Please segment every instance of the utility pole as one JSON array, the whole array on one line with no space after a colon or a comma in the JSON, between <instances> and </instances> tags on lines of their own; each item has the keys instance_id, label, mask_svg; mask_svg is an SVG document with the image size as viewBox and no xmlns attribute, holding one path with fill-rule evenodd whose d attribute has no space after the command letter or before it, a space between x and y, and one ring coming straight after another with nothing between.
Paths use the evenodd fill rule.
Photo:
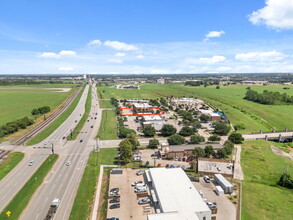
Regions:
<instances>
[{"instance_id":1,"label":"utility pole","mask_svg":"<svg viewBox=\"0 0 293 220\"><path fill-rule=\"evenodd\" d=\"M73 138L72 129L70 129L71 140Z\"/></svg>"},{"instance_id":2,"label":"utility pole","mask_svg":"<svg viewBox=\"0 0 293 220\"><path fill-rule=\"evenodd\" d=\"M54 156L54 144L52 142L52 153Z\"/></svg>"}]
</instances>

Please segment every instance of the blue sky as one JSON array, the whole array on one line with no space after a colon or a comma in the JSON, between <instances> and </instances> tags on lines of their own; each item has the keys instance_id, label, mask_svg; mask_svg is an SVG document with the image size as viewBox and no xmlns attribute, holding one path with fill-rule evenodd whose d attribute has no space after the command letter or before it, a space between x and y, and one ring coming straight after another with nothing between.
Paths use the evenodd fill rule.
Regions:
<instances>
[{"instance_id":1,"label":"blue sky","mask_svg":"<svg viewBox=\"0 0 293 220\"><path fill-rule=\"evenodd\" d=\"M162 73L204 73L255 72L293 72L293 0L180 0L82 0L10 0L1 2L0 13L0 74L42 73Z\"/></svg>"}]
</instances>

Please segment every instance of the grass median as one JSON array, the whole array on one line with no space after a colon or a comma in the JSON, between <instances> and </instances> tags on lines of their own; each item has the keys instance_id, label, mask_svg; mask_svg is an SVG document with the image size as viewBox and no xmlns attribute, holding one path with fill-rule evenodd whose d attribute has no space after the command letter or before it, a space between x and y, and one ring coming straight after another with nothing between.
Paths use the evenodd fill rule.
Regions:
<instances>
[{"instance_id":1,"label":"grass median","mask_svg":"<svg viewBox=\"0 0 293 220\"><path fill-rule=\"evenodd\" d=\"M85 112L81 119L77 125L74 129L72 133L72 137L70 134L67 138L67 140L75 140L77 137L79 133L82 129L84 125L88 118L91 108L92 91L91 86L88 91L88 95L86 101L85 108Z\"/></svg>"},{"instance_id":2,"label":"grass median","mask_svg":"<svg viewBox=\"0 0 293 220\"><path fill-rule=\"evenodd\" d=\"M116 116L114 110L103 110L102 114L102 118L99 130L97 136L98 138L99 136L100 140L114 140L119 139L117 135L118 132L117 127L117 123Z\"/></svg>"},{"instance_id":3,"label":"grass median","mask_svg":"<svg viewBox=\"0 0 293 220\"><path fill-rule=\"evenodd\" d=\"M3 220L18 220L23 210L25 209L29 202L32 196L37 189L42 183L44 179L48 173L51 169L58 158L58 155L54 154L56 155L50 155L43 163L33 175L22 188L11 201L3 211L0 215L0 219ZM11 215L8 217L6 214L7 210L11 212Z\"/></svg>"},{"instance_id":4,"label":"grass median","mask_svg":"<svg viewBox=\"0 0 293 220\"><path fill-rule=\"evenodd\" d=\"M91 152L85 169L75 199L71 212L69 219L72 220L84 220L89 219L93 205L98 177L100 169L100 165L104 164L107 165L114 165L114 159L117 154L117 148L108 148L106 149L101 149L100 152Z\"/></svg>"},{"instance_id":5,"label":"grass median","mask_svg":"<svg viewBox=\"0 0 293 220\"><path fill-rule=\"evenodd\" d=\"M4 178L24 157L24 153L18 152L14 152L7 155L9 156L1 163L0 164L0 180Z\"/></svg>"},{"instance_id":6,"label":"grass median","mask_svg":"<svg viewBox=\"0 0 293 220\"><path fill-rule=\"evenodd\" d=\"M40 143L42 141L54 132L69 116L74 110L76 107L80 99L82 94L83 94L84 88L83 88L65 112L64 112L54 121L44 130L38 134L26 143L28 146Z\"/></svg>"}]
</instances>

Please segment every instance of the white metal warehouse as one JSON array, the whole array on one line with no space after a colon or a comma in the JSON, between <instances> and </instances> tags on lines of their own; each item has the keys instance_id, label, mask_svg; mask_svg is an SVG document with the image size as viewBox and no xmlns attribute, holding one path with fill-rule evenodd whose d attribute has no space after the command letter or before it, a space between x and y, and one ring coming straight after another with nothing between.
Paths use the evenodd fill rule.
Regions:
<instances>
[{"instance_id":1,"label":"white metal warehouse","mask_svg":"<svg viewBox=\"0 0 293 220\"><path fill-rule=\"evenodd\" d=\"M181 168L150 168L146 173L146 178L149 182L153 196L153 200L155 204L156 208L156 214L152 214L148 215L148 220L211 220L211 211L202 198L188 177L185 173Z\"/></svg>"}]
</instances>

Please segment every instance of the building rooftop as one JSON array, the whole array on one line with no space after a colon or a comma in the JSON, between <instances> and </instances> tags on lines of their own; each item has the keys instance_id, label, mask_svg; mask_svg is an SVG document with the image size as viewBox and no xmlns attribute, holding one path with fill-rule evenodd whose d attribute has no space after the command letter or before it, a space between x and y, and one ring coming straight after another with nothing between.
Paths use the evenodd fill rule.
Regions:
<instances>
[{"instance_id":1,"label":"building rooftop","mask_svg":"<svg viewBox=\"0 0 293 220\"><path fill-rule=\"evenodd\" d=\"M134 107L139 108L148 108L153 107L147 103L133 103Z\"/></svg>"},{"instance_id":2,"label":"building rooftop","mask_svg":"<svg viewBox=\"0 0 293 220\"><path fill-rule=\"evenodd\" d=\"M219 117L221 116L217 113L211 112L213 113L209 113L210 116L215 117Z\"/></svg>"},{"instance_id":3,"label":"building rooftop","mask_svg":"<svg viewBox=\"0 0 293 220\"><path fill-rule=\"evenodd\" d=\"M214 113L212 112L214 111L210 110L199 109L199 111L203 114L207 114Z\"/></svg>"},{"instance_id":4,"label":"building rooftop","mask_svg":"<svg viewBox=\"0 0 293 220\"><path fill-rule=\"evenodd\" d=\"M151 220L197 220L199 219L198 215L201 215L202 212L211 212L209 208L204 201L190 180L185 173L181 168L174 168L170 169L162 168L150 168L149 171L157 197L160 202L161 213L157 214L148 215L148 219Z\"/></svg>"},{"instance_id":5,"label":"building rooftop","mask_svg":"<svg viewBox=\"0 0 293 220\"><path fill-rule=\"evenodd\" d=\"M219 144L189 144L185 145L168 145L164 147L167 147L171 152L173 151L177 151L192 150L196 147L200 147L204 149L207 145L211 145L214 149L219 149L223 148L223 145Z\"/></svg>"},{"instance_id":6,"label":"building rooftop","mask_svg":"<svg viewBox=\"0 0 293 220\"><path fill-rule=\"evenodd\" d=\"M143 115L143 120L146 121L160 121L165 120L159 115L145 115L144 117Z\"/></svg>"}]
</instances>

